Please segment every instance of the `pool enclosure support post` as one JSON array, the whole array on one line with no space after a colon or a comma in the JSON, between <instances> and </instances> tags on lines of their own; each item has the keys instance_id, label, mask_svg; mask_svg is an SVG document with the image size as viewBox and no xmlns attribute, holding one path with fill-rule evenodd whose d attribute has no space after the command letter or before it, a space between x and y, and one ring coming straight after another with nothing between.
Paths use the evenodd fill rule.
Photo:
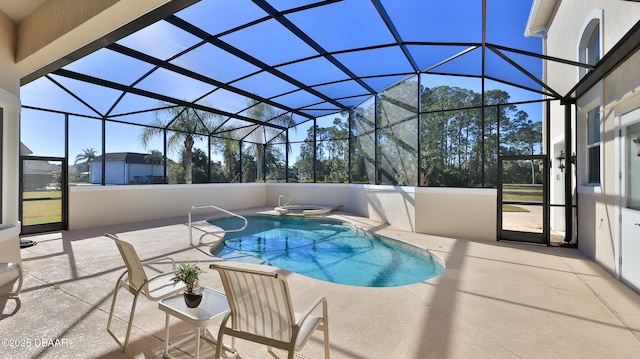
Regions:
<instances>
[{"instance_id":1,"label":"pool enclosure support post","mask_svg":"<svg viewBox=\"0 0 640 359\"><path fill-rule=\"evenodd\" d=\"M421 163L422 158L421 153L421 140L422 126L421 115L422 111L421 90L421 75L418 71L417 76L417 114L417 152L416 156L417 164L417 168L418 168L416 181L417 187L421 186L421 175L424 170L426 174L426 169L421 168Z\"/></svg>"},{"instance_id":2,"label":"pool enclosure support post","mask_svg":"<svg viewBox=\"0 0 640 359\"><path fill-rule=\"evenodd\" d=\"M267 148L266 143L264 144L257 144L257 146L262 146L262 167L261 180L264 182L266 182L266 161L267 157L266 154Z\"/></svg>"},{"instance_id":3,"label":"pool enclosure support post","mask_svg":"<svg viewBox=\"0 0 640 359\"><path fill-rule=\"evenodd\" d=\"M285 183L289 183L289 128L287 128L285 132Z\"/></svg>"},{"instance_id":4,"label":"pool enclosure support post","mask_svg":"<svg viewBox=\"0 0 640 359\"><path fill-rule=\"evenodd\" d=\"M239 178L239 183L243 183L243 168L242 164L243 156L243 149L242 151L243 145L243 141L239 141L239 171L240 173L238 174Z\"/></svg>"},{"instance_id":5,"label":"pool enclosure support post","mask_svg":"<svg viewBox=\"0 0 640 359\"><path fill-rule=\"evenodd\" d=\"M68 229L69 207L68 199L69 189L69 169L68 165L69 157L69 147L70 143L69 139L70 121L70 117L68 113L65 113L65 149L63 165L61 172L62 177L60 181L61 187L62 207L61 205L62 216L61 220L63 229Z\"/></svg>"},{"instance_id":6,"label":"pool enclosure support post","mask_svg":"<svg viewBox=\"0 0 640 359\"><path fill-rule=\"evenodd\" d=\"M352 183L352 152L353 142L352 129L353 109L348 112L348 166L348 183Z\"/></svg>"},{"instance_id":7,"label":"pool enclosure support post","mask_svg":"<svg viewBox=\"0 0 640 359\"><path fill-rule=\"evenodd\" d=\"M317 125L315 117L313 120L313 150L314 148L313 155L313 183L317 183Z\"/></svg>"},{"instance_id":8,"label":"pool enclosure support post","mask_svg":"<svg viewBox=\"0 0 640 359\"><path fill-rule=\"evenodd\" d=\"M101 177L101 185L104 186L106 185L106 118L103 117L101 122L102 126L101 131L102 129L102 146L101 150L102 154L102 159L101 166L102 170Z\"/></svg>"},{"instance_id":9,"label":"pool enclosure support post","mask_svg":"<svg viewBox=\"0 0 640 359\"><path fill-rule=\"evenodd\" d=\"M212 182L211 177L211 135L207 136L207 141L208 148L207 157L207 182L210 183Z\"/></svg>"},{"instance_id":10,"label":"pool enclosure support post","mask_svg":"<svg viewBox=\"0 0 640 359\"><path fill-rule=\"evenodd\" d=\"M163 182L164 184L168 184L167 170L167 155L168 151L167 144L167 128L163 128L163 147L164 151L163 168Z\"/></svg>"},{"instance_id":11,"label":"pool enclosure support post","mask_svg":"<svg viewBox=\"0 0 640 359\"><path fill-rule=\"evenodd\" d=\"M486 41L486 0L482 0L482 20L481 57L481 90L482 94L481 99L481 117L482 131L481 152L482 174L481 187L484 188L486 184L487 169L486 165L485 156L486 127L485 120L486 105L485 92L485 73ZM498 144L498 155L499 153L499 142ZM498 142L499 140L499 134L498 136Z\"/></svg>"},{"instance_id":12,"label":"pool enclosure support post","mask_svg":"<svg viewBox=\"0 0 640 359\"><path fill-rule=\"evenodd\" d=\"M377 185L381 184L381 173L379 163L379 132L378 128L379 108L379 96L377 93L374 97L374 109L375 107L374 116L374 180L373 184Z\"/></svg>"},{"instance_id":13,"label":"pool enclosure support post","mask_svg":"<svg viewBox=\"0 0 640 359\"><path fill-rule=\"evenodd\" d=\"M564 206L565 210L565 242L568 243L573 240L573 204L572 177L575 170L575 166L570 166L574 163L570 160L572 151L572 132L571 123L572 105L575 104L575 99L566 98L561 101L564 106L565 114L564 122L565 132L564 136L565 138L565 151L568 161L566 161L566 171L564 172L565 188L564 192L565 192Z\"/></svg>"}]
</instances>

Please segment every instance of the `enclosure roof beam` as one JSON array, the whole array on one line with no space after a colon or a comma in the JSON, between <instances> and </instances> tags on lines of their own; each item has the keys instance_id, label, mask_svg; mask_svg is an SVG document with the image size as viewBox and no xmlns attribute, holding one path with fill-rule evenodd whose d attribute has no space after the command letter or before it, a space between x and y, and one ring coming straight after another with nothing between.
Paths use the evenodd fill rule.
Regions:
<instances>
[{"instance_id":1,"label":"enclosure roof beam","mask_svg":"<svg viewBox=\"0 0 640 359\"><path fill-rule=\"evenodd\" d=\"M307 118L313 118L313 117L301 111L284 106L281 104L229 85L206 76L173 64L167 61L160 60L154 57L116 43L115 43L108 46L107 48L111 50L136 59L153 65L188 77L226 90L255 100L269 105L274 106Z\"/></svg>"},{"instance_id":2,"label":"enclosure roof beam","mask_svg":"<svg viewBox=\"0 0 640 359\"><path fill-rule=\"evenodd\" d=\"M292 84L300 89L304 89L310 93L344 110L349 110L346 106L340 103L320 92L307 86L299 81L252 56L227 43L199 28L181 19L173 14L164 20L179 28L201 39L206 41L219 48L230 53L239 58L283 80Z\"/></svg>"},{"instance_id":3,"label":"enclosure roof beam","mask_svg":"<svg viewBox=\"0 0 640 359\"><path fill-rule=\"evenodd\" d=\"M252 1L273 18L299 38L326 59L343 72L350 78L355 81L372 95L376 93L376 91L363 81L349 69L304 32L264 0L254 0ZM306 85L304 89L309 89Z\"/></svg>"},{"instance_id":4,"label":"enclosure roof beam","mask_svg":"<svg viewBox=\"0 0 640 359\"><path fill-rule=\"evenodd\" d=\"M240 119L241 120L282 130L286 129L287 127L277 125L272 123L264 122L251 118L202 105L194 103L149 91L129 86L83 74L64 69L60 69L53 72L56 75L105 87L111 88L117 90L131 93L169 103L173 103L180 106L190 107L199 110L217 114L223 116Z\"/></svg>"}]
</instances>

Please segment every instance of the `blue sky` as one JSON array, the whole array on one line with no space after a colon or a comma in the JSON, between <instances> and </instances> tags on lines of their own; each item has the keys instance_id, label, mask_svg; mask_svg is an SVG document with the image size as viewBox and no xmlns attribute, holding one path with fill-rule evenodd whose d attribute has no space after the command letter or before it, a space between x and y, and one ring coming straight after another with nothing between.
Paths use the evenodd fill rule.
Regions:
<instances>
[{"instance_id":1,"label":"blue sky","mask_svg":"<svg viewBox=\"0 0 640 359\"><path fill-rule=\"evenodd\" d=\"M359 76L374 76L382 74L413 71L400 49L391 47L342 53L347 49L391 43L395 41L369 0L350 0L288 15L286 19L305 32L327 51L339 51L333 56ZM291 64L286 62L317 55L314 49L291 34L277 21L270 19L247 28L222 36L221 40L270 65L277 65L277 70L310 86L320 85L327 81L348 80L339 84L314 87L319 91L338 97L368 92L322 56ZM383 0L382 4L404 41L463 42L477 42L481 40L481 0L424 1L412 0ZM259 70L256 66L210 44L205 44L192 51L173 59L171 63L264 97L271 97L293 108L309 105L323 100L308 90L277 96L295 89L294 85L265 72L240 80L235 80ZM39 79L23 87L21 97L24 105L48 108L96 117L105 114L120 95L120 91L87 84L52 74L53 79L93 107L95 112L46 79ZM531 0L487 0L487 41L532 52L541 51L540 39L523 37ZM202 1L175 15L211 33L217 34L240 24L265 17L266 13L247 0ZM200 39L164 21L160 21L117 42L164 61L199 43ZM70 70L129 86L153 66L107 49L102 49L65 67ZM22 116L21 140L38 156L64 156L64 116L59 114L42 115L26 109ZM164 69L158 69L136 85L138 89L154 91L182 100L193 101L217 87ZM96 120L72 116L69 122L69 158L71 163L83 149L92 148L101 153L101 122ZM107 128L107 152L148 152L154 149L162 150L162 141L159 137L146 149L139 144L138 137L141 129L136 126L108 123ZM464 46L445 46L431 47L408 45L419 67L429 67L459 52ZM217 90L202 101L229 112L246 115L247 98L224 90ZM486 74L507 80L537 86L487 49ZM478 60L481 50L477 49L434 71L479 74L481 67ZM111 113L116 114L147 109L158 105L158 101L128 93ZM444 84L480 90L478 80L456 77L427 76L425 86ZM378 91L407 75L387 78L365 78L364 82ZM524 101L541 97L537 94L509 86L512 101ZM153 121L154 112L115 119L143 124ZM518 54L518 59L524 67L538 75L541 69L539 60L526 59ZM311 114L319 116L337 110L335 105L326 103L307 110ZM311 2L276 0L271 3L276 9L281 10ZM541 118L540 106L526 106L531 118ZM340 100L347 106L357 106L366 96ZM306 131L290 132L292 140L306 136ZM491 89L502 85L488 80L485 88ZM206 141L195 145L206 152ZM304 121L303 117L296 115L297 121Z\"/></svg>"}]
</instances>

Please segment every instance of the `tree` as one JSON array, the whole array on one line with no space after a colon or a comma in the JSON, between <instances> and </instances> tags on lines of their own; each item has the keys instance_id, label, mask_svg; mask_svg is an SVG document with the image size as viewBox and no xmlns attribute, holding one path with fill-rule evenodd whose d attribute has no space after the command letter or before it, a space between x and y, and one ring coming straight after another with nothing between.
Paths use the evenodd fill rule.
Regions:
<instances>
[{"instance_id":1,"label":"tree","mask_svg":"<svg viewBox=\"0 0 640 359\"><path fill-rule=\"evenodd\" d=\"M75 159L74 164L81 162L85 164L86 168L84 171L89 171L91 163L97 156L97 151L93 148L87 148L89 149L84 149L82 153L78 154ZM88 176L79 174L75 171L70 173L70 177L73 176L73 180L71 177L69 180L75 182L82 180L84 181L88 181Z\"/></svg>"},{"instance_id":2,"label":"tree","mask_svg":"<svg viewBox=\"0 0 640 359\"><path fill-rule=\"evenodd\" d=\"M271 144L265 148L265 179L268 181L285 181L286 179L285 175L286 171L285 163L284 159L285 157L284 152L285 148L286 148L284 144L276 145Z\"/></svg>"},{"instance_id":3,"label":"tree","mask_svg":"<svg viewBox=\"0 0 640 359\"><path fill-rule=\"evenodd\" d=\"M192 183L207 183L209 178L208 175L208 156L204 151L198 148L193 148L190 162L192 165ZM186 158L186 149L182 149L180 153L178 162L169 162L169 183L185 183L185 176L187 172L185 169L188 162Z\"/></svg>"},{"instance_id":4,"label":"tree","mask_svg":"<svg viewBox=\"0 0 640 359\"><path fill-rule=\"evenodd\" d=\"M163 103L164 107L156 112L156 116L150 127L145 127L139 136L139 140L146 148L153 137L159 136L163 135L166 130L171 130L168 134L167 145L169 148L179 152L180 147L184 149L184 182L188 184L192 183L193 159L193 147L196 140L209 133L209 128L212 128L214 118L218 118L212 113L195 109L190 107L178 106Z\"/></svg>"},{"instance_id":5,"label":"tree","mask_svg":"<svg viewBox=\"0 0 640 359\"><path fill-rule=\"evenodd\" d=\"M299 181L313 181L314 155L315 151L317 182L324 182L346 183L349 179L348 174L348 123L344 122L339 118L334 118L332 127L316 127L315 132L316 136L315 149L314 148L314 127L310 127L307 131L307 137L300 147L300 154L294 167L293 171L297 173Z\"/></svg>"},{"instance_id":6,"label":"tree","mask_svg":"<svg viewBox=\"0 0 640 359\"><path fill-rule=\"evenodd\" d=\"M94 160L97 155L97 151L93 148L89 148L87 149L83 149L81 154L78 154L75 159L74 164L76 164L79 162L84 162L87 166L87 170L89 169L90 163L90 162Z\"/></svg>"},{"instance_id":7,"label":"tree","mask_svg":"<svg viewBox=\"0 0 640 359\"><path fill-rule=\"evenodd\" d=\"M421 143L420 184L435 186L472 186L479 184L482 174L482 118L480 110L473 108L481 105L481 95L471 90L457 87L439 86L432 88L424 88L421 93L422 103L421 129L420 138Z\"/></svg>"},{"instance_id":8,"label":"tree","mask_svg":"<svg viewBox=\"0 0 640 359\"><path fill-rule=\"evenodd\" d=\"M377 117L378 158L379 182L383 184L416 186L418 177L417 155L418 141L418 114L417 81L407 80L387 89L380 94L376 109Z\"/></svg>"},{"instance_id":9,"label":"tree","mask_svg":"<svg viewBox=\"0 0 640 359\"><path fill-rule=\"evenodd\" d=\"M232 182L238 178L240 173L239 150L239 141L225 137L211 137L211 145L217 152L222 154L222 168L217 168L213 170L219 170L219 173L212 173L212 179L215 182ZM218 132L224 132L228 130L223 129Z\"/></svg>"},{"instance_id":10,"label":"tree","mask_svg":"<svg viewBox=\"0 0 640 359\"><path fill-rule=\"evenodd\" d=\"M146 155L144 158L147 163L153 165L162 165L164 161L164 157L161 151L157 150L152 150L150 154Z\"/></svg>"},{"instance_id":11,"label":"tree","mask_svg":"<svg viewBox=\"0 0 640 359\"><path fill-rule=\"evenodd\" d=\"M293 171L297 174L297 180L303 182L313 182L314 180L313 176L314 166L314 140L313 136L314 132L314 126L308 128L307 132L307 136L304 141L300 146L300 152L298 157L296 160Z\"/></svg>"},{"instance_id":12,"label":"tree","mask_svg":"<svg viewBox=\"0 0 640 359\"><path fill-rule=\"evenodd\" d=\"M488 90L484 95L484 108L479 108L482 104L483 96L471 90L455 87L440 86L432 88L424 88L421 93L422 107L420 141L421 146L420 185L443 186L478 186L483 184L491 186L496 184L498 149L499 144L501 154L534 154L535 148L539 148L541 141L541 122L531 122L526 112L518 110L516 106L509 104L509 94L502 90ZM514 175L521 176L524 169L525 178L530 175L531 181L535 180L535 164L532 160L528 174L526 168L514 168Z\"/></svg>"},{"instance_id":13,"label":"tree","mask_svg":"<svg viewBox=\"0 0 640 359\"><path fill-rule=\"evenodd\" d=\"M535 122L528 118L528 114L522 111L518 111L511 124L508 134L504 136L513 149L514 154L534 155L537 147L539 147L542 141L542 122L538 121ZM530 160L530 166L531 184L536 184L536 174L537 164L535 160Z\"/></svg>"},{"instance_id":14,"label":"tree","mask_svg":"<svg viewBox=\"0 0 640 359\"><path fill-rule=\"evenodd\" d=\"M249 108L247 112L248 117L267 123L270 123L289 128L295 128L295 122L292 115L283 110L253 99L249 99ZM264 163L266 144L270 138L279 138L279 142L285 142L284 132L267 126L257 126L248 136L251 142L255 143L254 149L254 157L257 162L256 168L257 172L256 174L257 180L261 180L265 178L264 173L265 164ZM290 149L287 146L287 151Z\"/></svg>"},{"instance_id":15,"label":"tree","mask_svg":"<svg viewBox=\"0 0 640 359\"><path fill-rule=\"evenodd\" d=\"M369 101L369 103L363 105L351 113L350 120L351 123L349 137L352 137L350 154L351 158L350 179L351 183L365 183L376 184L375 163L375 116L374 101Z\"/></svg>"},{"instance_id":16,"label":"tree","mask_svg":"<svg viewBox=\"0 0 640 359\"><path fill-rule=\"evenodd\" d=\"M243 154L242 159L241 169L242 173L242 180L244 183L253 182L257 182L257 176L256 178L257 171L255 158L251 154L245 153L247 154ZM235 183L235 178L231 181Z\"/></svg>"}]
</instances>

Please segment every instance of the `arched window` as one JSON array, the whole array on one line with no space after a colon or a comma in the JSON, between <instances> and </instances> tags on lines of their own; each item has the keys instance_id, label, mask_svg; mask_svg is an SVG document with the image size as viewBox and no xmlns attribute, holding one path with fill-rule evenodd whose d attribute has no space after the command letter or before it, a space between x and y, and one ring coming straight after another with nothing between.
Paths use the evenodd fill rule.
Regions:
<instances>
[{"instance_id":1,"label":"arched window","mask_svg":"<svg viewBox=\"0 0 640 359\"><path fill-rule=\"evenodd\" d=\"M584 120L583 124L586 134L584 143L585 167L585 177L584 184L593 185L600 185L601 179L601 142L602 136L601 111L600 109L601 103L599 99L597 103L593 103L587 108L583 108L583 116ZM578 61L585 64L594 65L600 60L602 53L602 31L603 9L594 9L586 18L583 28L582 35L578 47ZM581 79L589 72L589 68L579 67L578 78Z\"/></svg>"},{"instance_id":2,"label":"arched window","mask_svg":"<svg viewBox=\"0 0 640 359\"><path fill-rule=\"evenodd\" d=\"M593 18L585 28L579 46L578 62L594 65L601 59L600 28L600 18ZM579 71L579 78L585 77L589 70L581 67Z\"/></svg>"}]
</instances>

